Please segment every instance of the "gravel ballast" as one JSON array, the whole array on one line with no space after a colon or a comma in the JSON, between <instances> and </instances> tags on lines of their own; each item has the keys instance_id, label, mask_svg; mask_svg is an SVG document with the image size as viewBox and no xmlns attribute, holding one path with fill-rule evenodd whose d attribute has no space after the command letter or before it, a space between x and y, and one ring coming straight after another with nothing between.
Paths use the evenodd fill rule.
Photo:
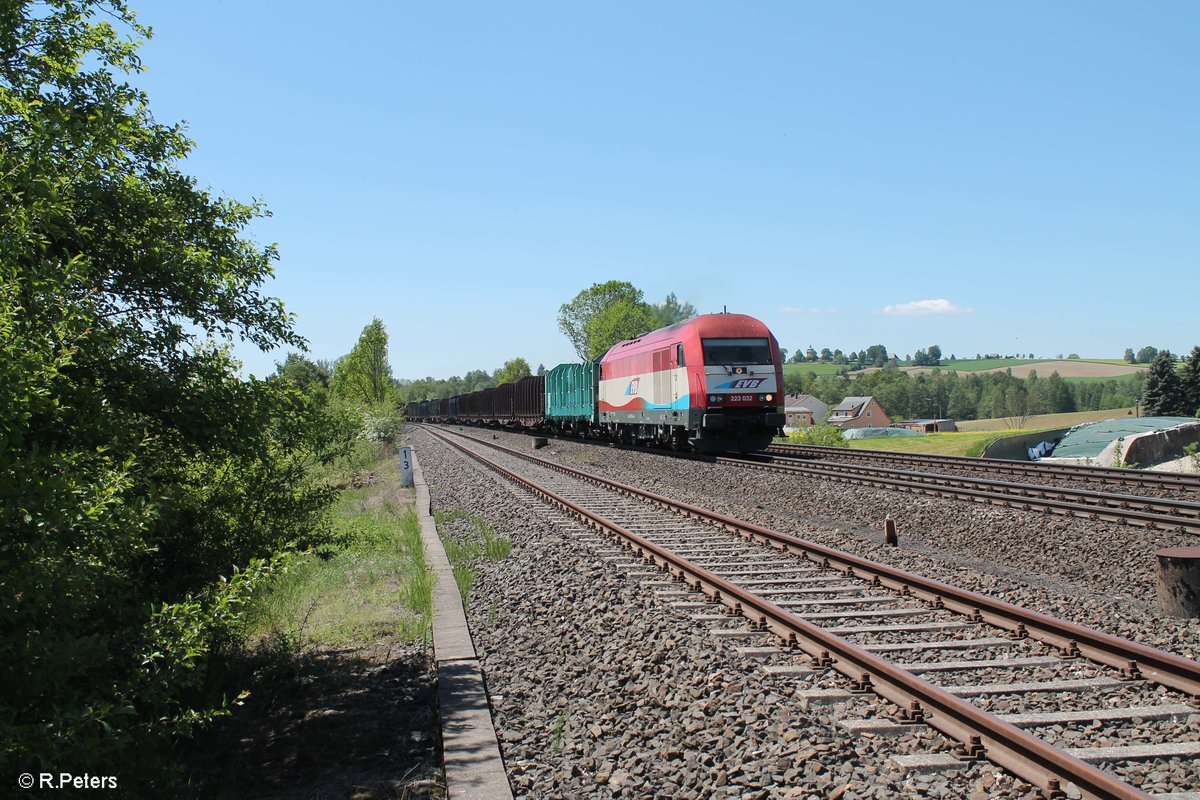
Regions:
<instances>
[{"instance_id":1,"label":"gravel ballast","mask_svg":"<svg viewBox=\"0 0 1200 800\"><path fill-rule=\"evenodd\" d=\"M913 774L897 768L889 759L897 754L948 752L949 742L920 725L899 737L852 736L836 724L844 718L890 715L895 711L871 696L856 696L849 706L809 703L804 691L838 684L831 675L815 679L765 673L756 662L737 653L734 647L768 642L720 639L686 610L673 608L627 569L578 544L597 536L422 433L413 436L431 486L435 511L480 514L513 542L511 555L499 562L479 561L468 614L487 680L508 773L519 797L711 797L850 798L910 796L983 798L1025 796L1027 788L985 762L951 774ZM809 538L855 544L860 554L940 577L986 589L993 583L1012 595L1046 593L1066 605L1071 593L1049 593L1053 578L1022 585L1006 567L997 575L975 566L986 561L982 553L954 552L946 558L930 547L884 550L866 522L830 523L837 510L825 496L820 521L811 522L792 497L772 495L774 476L746 473L733 477L729 468L555 440L537 454ZM438 525L443 538L478 535L471 520L459 518ZM496 433L496 441L528 450L529 437ZM1110 595L1093 601L1142 614L1127 601ZM874 500L893 507L905 499L894 496ZM492 432L475 432L491 441Z\"/></svg>"}]
</instances>

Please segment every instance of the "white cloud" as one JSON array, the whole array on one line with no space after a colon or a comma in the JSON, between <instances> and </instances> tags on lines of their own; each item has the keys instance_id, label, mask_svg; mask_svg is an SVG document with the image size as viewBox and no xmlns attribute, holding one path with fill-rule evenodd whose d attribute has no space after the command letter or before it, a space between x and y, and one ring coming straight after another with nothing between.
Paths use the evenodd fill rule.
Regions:
<instances>
[{"instance_id":1,"label":"white cloud","mask_svg":"<svg viewBox=\"0 0 1200 800\"><path fill-rule=\"evenodd\" d=\"M839 309L835 308L806 307L782 307L779 312L786 314L806 314L810 315L827 314L833 314L838 313Z\"/></svg>"},{"instance_id":2,"label":"white cloud","mask_svg":"<svg viewBox=\"0 0 1200 800\"><path fill-rule=\"evenodd\" d=\"M883 314L908 315L953 314L972 313L974 309L957 306L946 299L933 299L921 300L905 303L885 306L882 310Z\"/></svg>"}]
</instances>

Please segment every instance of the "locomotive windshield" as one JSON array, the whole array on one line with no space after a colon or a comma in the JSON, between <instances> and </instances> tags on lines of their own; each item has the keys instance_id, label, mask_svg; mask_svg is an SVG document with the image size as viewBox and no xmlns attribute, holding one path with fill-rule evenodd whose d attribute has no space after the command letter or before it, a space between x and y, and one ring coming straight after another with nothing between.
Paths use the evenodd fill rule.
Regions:
<instances>
[{"instance_id":1,"label":"locomotive windshield","mask_svg":"<svg viewBox=\"0 0 1200 800\"><path fill-rule=\"evenodd\" d=\"M771 363L769 342L767 338L712 338L702 339L703 357L706 365L721 366L767 364Z\"/></svg>"}]
</instances>

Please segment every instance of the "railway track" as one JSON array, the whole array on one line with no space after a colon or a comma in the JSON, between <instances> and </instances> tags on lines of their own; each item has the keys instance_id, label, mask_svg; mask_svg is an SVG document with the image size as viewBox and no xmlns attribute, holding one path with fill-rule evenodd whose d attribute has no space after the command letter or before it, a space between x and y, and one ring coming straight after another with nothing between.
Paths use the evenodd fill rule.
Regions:
<instances>
[{"instance_id":1,"label":"railway track","mask_svg":"<svg viewBox=\"0 0 1200 800\"><path fill-rule=\"evenodd\" d=\"M828 462L817 464L787 456L747 454L743 456L719 456L716 461L746 468L805 475L846 483L896 489L911 493L950 498L1089 519L1097 519L1176 532L1200 533L1200 502L1170 498L1162 498L978 478L912 471L865 465Z\"/></svg>"},{"instance_id":2,"label":"railway track","mask_svg":"<svg viewBox=\"0 0 1200 800\"><path fill-rule=\"evenodd\" d=\"M614 539L609 555L623 555L661 590L661 598L719 623L742 617L742 627L716 630L717 636L774 642L742 650L767 660L766 669L808 677L822 687L812 693L812 701L867 706L870 717L845 722L848 729L893 736L921 725L932 726L958 745L953 751L930 755L932 761L988 758L1039 789L1047 797L1147 798L1200 799L1200 735L1193 721L1200 692L1200 663L1046 616L761 527L733 519L472 437L426 429L430 433ZM834 673L845 677L840 686L828 686ZM873 704L862 699L873 694L888 702ZM704 613L724 607L729 614Z\"/></svg>"},{"instance_id":3,"label":"railway track","mask_svg":"<svg viewBox=\"0 0 1200 800\"><path fill-rule=\"evenodd\" d=\"M1200 502L1176 497L1153 497L1032 483L1022 483L866 465L824 461L817 463L800 456L778 454L774 448L795 446L774 445L765 454L706 456L663 450L650 450L666 456L734 465L743 468L786 473L857 485L887 488L913 494L969 501L984 504L1086 519L1100 520L1173 532L1200 534ZM845 452L844 448L815 448L819 450ZM1196 476L1175 476L1182 477L1197 480ZM983 459L962 459L971 462ZM1125 473L1129 470L1110 470Z\"/></svg>"},{"instance_id":4,"label":"railway track","mask_svg":"<svg viewBox=\"0 0 1200 800\"><path fill-rule=\"evenodd\" d=\"M866 463L950 473L980 474L1010 476L1022 480L1055 482L1067 481L1090 487L1112 487L1126 493L1149 490L1175 494L1200 494L1200 475L1158 472L1094 466L1081 466L1012 460L897 452L790 444L772 444L765 454L805 459L812 461L832 461L840 463Z\"/></svg>"}]
</instances>

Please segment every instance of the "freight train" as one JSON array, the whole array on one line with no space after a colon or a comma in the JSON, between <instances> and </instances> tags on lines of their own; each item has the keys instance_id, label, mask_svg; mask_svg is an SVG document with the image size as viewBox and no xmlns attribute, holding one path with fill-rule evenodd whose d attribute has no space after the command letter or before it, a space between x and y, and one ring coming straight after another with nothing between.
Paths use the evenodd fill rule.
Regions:
<instances>
[{"instance_id":1,"label":"freight train","mask_svg":"<svg viewBox=\"0 0 1200 800\"><path fill-rule=\"evenodd\" d=\"M519 427L535 431L566 432L630 444L645 443L704 453L763 450L784 425L782 361L777 341L763 322L743 314L707 314L615 344L596 362L557 365L544 376L526 377L513 383L448 398L408 403L404 414L415 421Z\"/></svg>"}]
</instances>

